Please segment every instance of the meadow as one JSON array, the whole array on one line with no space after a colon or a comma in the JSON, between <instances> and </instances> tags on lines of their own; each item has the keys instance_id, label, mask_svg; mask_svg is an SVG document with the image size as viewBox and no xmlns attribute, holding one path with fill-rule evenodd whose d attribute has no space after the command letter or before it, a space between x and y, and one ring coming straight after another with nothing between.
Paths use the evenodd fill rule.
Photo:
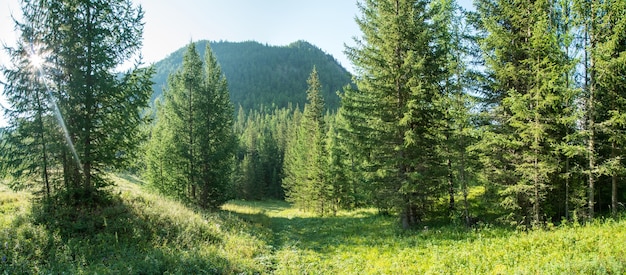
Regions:
<instances>
[{"instance_id":1,"label":"meadow","mask_svg":"<svg viewBox=\"0 0 626 275\"><path fill-rule=\"evenodd\" d=\"M112 195L107 203L95 209L58 209L52 211L38 205L29 193L10 191L0 184L0 274L291 274L604 274L622 274L626 268L626 219L603 219L586 225L572 224L550 227L541 230L523 231L485 224L469 229L461 225L438 226L433 224L411 231L400 230L395 217L378 215L373 208L340 213L334 217L320 217L296 210L285 202L275 201L254 202L246 201L232 201L223 206L221 211L209 212L189 207L151 192L135 179L114 177L117 185L110 190Z\"/></svg>"}]
</instances>

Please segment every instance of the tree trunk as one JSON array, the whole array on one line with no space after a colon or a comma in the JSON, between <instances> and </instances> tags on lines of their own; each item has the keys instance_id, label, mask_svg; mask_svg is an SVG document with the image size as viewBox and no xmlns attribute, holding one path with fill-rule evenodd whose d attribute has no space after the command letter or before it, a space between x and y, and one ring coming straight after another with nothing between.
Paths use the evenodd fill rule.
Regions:
<instances>
[{"instance_id":1,"label":"tree trunk","mask_svg":"<svg viewBox=\"0 0 626 275\"><path fill-rule=\"evenodd\" d=\"M412 228L418 224L420 220L418 215L417 212L417 208L414 204L407 200L405 203L405 206L403 211L401 215L401 220L403 228L404 229L408 229Z\"/></svg>"},{"instance_id":2,"label":"tree trunk","mask_svg":"<svg viewBox=\"0 0 626 275\"><path fill-rule=\"evenodd\" d=\"M43 110L39 92L37 94L37 114L39 125L39 135L40 141L42 148L42 160L43 164L42 171L42 175L46 192L46 196L49 200L50 196L50 189L48 171L47 149L44 131L45 131L42 114Z\"/></svg>"},{"instance_id":3,"label":"tree trunk","mask_svg":"<svg viewBox=\"0 0 626 275\"><path fill-rule=\"evenodd\" d=\"M569 209L569 198L570 172L570 168L569 167L570 163L569 157L566 157L566 165L565 190L565 217L568 222L570 220Z\"/></svg>"},{"instance_id":4,"label":"tree trunk","mask_svg":"<svg viewBox=\"0 0 626 275\"><path fill-rule=\"evenodd\" d=\"M189 131L188 135L189 139L189 165L188 170L189 168L188 180L191 187L191 192L190 196L192 201L196 201L196 185L194 181L194 149L193 151L194 144L194 140L193 136L194 132L193 123L193 97L192 95L193 91L190 82L189 85L189 98L188 105Z\"/></svg>"},{"instance_id":5,"label":"tree trunk","mask_svg":"<svg viewBox=\"0 0 626 275\"><path fill-rule=\"evenodd\" d=\"M471 221L469 213L468 193L469 193L466 179L465 174L465 146L463 143L462 146L460 159L460 163L459 178L461 182L463 195L464 213L464 215L466 226L470 226L471 225Z\"/></svg>"},{"instance_id":6,"label":"tree trunk","mask_svg":"<svg viewBox=\"0 0 626 275\"><path fill-rule=\"evenodd\" d=\"M588 178L588 219L590 220L594 218L594 208L595 202L594 198L595 192L595 183L596 179L595 174L596 167L595 152L595 101L595 62L595 57L593 54L589 54L589 48L585 52L585 85L589 95L587 104L588 128L589 135L588 142L588 166L589 171ZM591 6L592 13L591 20L586 23L586 35L590 44L591 50L595 49L595 39L593 26L595 18L593 14L593 3L592 1Z\"/></svg>"},{"instance_id":7,"label":"tree trunk","mask_svg":"<svg viewBox=\"0 0 626 275\"><path fill-rule=\"evenodd\" d=\"M449 210L451 214L455 209L455 200L454 196L455 191L454 184L452 168L452 162L450 158L449 156L447 160L448 176L448 189L449 195Z\"/></svg>"},{"instance_id":8,"label":"tree trunk","mask_svg":"<svg viewBox=\"0 0 626 275\"><path fill-rule=\"evenodd\" d=\"M612 182L611 193L611 212L613 217L616 217L617 213L618 204L617 197L617 174L614 167L611 177ZM612 142L611 155L612 159L613 159L617 158L616 149L616 142L614 141Z\"/></svg>"}]
</instances>

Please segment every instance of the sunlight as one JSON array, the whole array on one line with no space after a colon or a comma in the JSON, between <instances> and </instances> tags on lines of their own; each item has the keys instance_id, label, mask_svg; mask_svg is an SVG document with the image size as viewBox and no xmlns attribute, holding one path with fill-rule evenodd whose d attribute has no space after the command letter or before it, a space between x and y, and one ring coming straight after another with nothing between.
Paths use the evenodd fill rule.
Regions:
<instances>
[{"instance_id":1,"label":"sunlight","mask_svg":"<svg viewBox=\"0 0 626 275\"><path fill-rule=\"evenodd\" d=\"M45 59L41 54L33 53L30 56L30 62L34 68L39 69L41 69L45 61Z\"/></svg>"},{"instance_id":2,"label":"sunlight","mask_svg":"<svg viewBox=\"0 0 626 275\"><path fill-rule=\"evenodd\" d=\"M58 123L62 130L66 141L68 146L72 153L77 165L78 165L78 169L82 172L82 165L66 125L63 117L50 88L46 81L44 66L48 56L47 52L41 50L41 48L35 45L31 44L29 59L30 64L35 71L34 73L37 75L38 79L45 89L49 101L52 105L54 114L56 118Z\"/></svg>"}]
</instances>

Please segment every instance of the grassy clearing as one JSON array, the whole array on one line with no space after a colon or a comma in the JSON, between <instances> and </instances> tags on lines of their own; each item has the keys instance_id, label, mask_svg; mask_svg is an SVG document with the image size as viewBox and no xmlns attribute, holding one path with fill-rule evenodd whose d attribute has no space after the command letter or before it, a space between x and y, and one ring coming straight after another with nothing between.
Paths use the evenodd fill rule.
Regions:
<instances>
[{"instance_id":1,"label":"grassy clearing","mask_svg":"<svg viewBox=\"0 0 626 275\"><path fill-rule=\"evenodd\" d=\"M276 266L275 273L282 274L468 274L622 274L626 269L626 221L609 220L585 226L564 226L547 230L523 232L500 228L486 227L468 230L463 227L447 226L408 232L397 229L395 218L376 215L374 210L365 210L341 213L336 217L314 217L296 210L281 202L248 202L236 201L223 206L226 210L239 213L246 221L272 229L275 234L273 243Z\"/></svg>"},{"instance_id":2,"label":"grassy clearing","mask_svg":"<svg viewBox=\"0 0 626 275\"><path fill-rule=\"evenodd\" d=\"M626 268L626 220L607 220L584 226L562 226L539 231L521 232L503 228L486 226L469 230L459 226L432 226L415 231L398 230L396 218L377 215L373 208L341 213L336 217L320 217L298 211L286 203L277 201L261 202L232 201L224 206L222 212L212 213L192 209L145 190L131 178L115 178L117 186L112 189L113 197L107 206L94 209L57 209L54 215L30 203L32 199L27 193L13 192L0 185L0 274L241 274L502 274L622 274Z\"/></svg>"}]
</instances>

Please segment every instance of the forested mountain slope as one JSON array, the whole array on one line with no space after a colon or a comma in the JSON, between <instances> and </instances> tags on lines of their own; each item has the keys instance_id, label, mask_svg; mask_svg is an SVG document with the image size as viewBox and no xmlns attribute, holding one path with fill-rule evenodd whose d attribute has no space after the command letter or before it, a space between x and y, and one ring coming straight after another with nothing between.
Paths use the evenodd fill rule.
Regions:
<instances>
[{"instance_id":1,"label":"forested mountain slope","mask_svg":"<svg viewBox=\"0 0 626 275\"><path fill-rule=\"evenodd\" d=\"M204 40L196 43L200 56L204 56L205 44L209 43L227 79L232 101L236 107L240 105L247 110L264 106L270 106L285 107L290 103L301 106L305 104L307 85L306 81L314 66L317 68L322 86L322 94L325 100L327 108L333 110L339 106L339 98L335 92L352 82L350 73L337 62L333 57L307 42L303 41L298 41L286 46L271 46L252 41L244 42L211 42ZM154 64L157 73L153 76L154 99L161 95L166 86L167 76L181 66L184 46L164 59Z\"/></svg>"}]
</instances>

